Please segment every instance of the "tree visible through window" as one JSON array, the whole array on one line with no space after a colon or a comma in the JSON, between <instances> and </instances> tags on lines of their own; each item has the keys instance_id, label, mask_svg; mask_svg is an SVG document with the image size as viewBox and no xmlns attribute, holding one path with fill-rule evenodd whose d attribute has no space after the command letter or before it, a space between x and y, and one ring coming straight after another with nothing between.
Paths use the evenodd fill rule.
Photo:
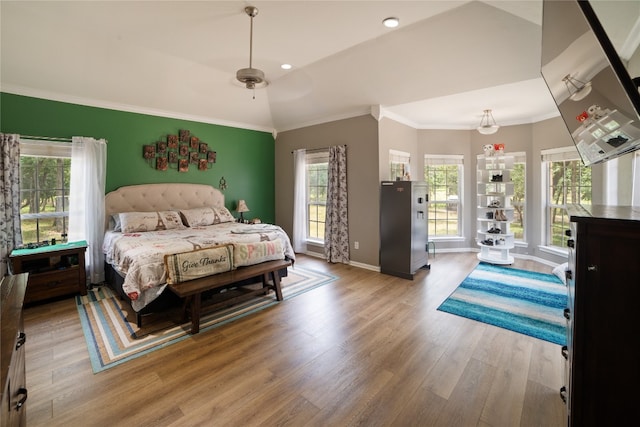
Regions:
<instances>
[{"instance_id":1,"label":"tree visible through window","mask_svg":"<svg viewBox=\"0 0 640 427\"><path fill-rule=\"evenodd\" d=\"M441 157L426 155L424 177L428 184L429 192L428 215L428 234L430 238L434 237L461 236L461 220L462 216L460 200L461 192L460 185L462 181L462 156L445 156Z\"/></svg>"},{"instance_id":2,"label":"tree visible through window","mask_svg":"<svg viewBox=\"0 0 640 427\"><path fill-rule=\"evenodd\" d=\"M308 225L307 235L308 239L324 242L328 174L328 151L316 153L307 153L306 179L307 185L307 227Z\"/></svg>"},{"instance_id":3,"label":"tree visible through window","mask_svg":"<svg viewBox=\"0 0 640 427\"><path fill-rule=\"evenodd\" d=\"M67 234L68 226L68 202L70 182L70 174L71 158L42 157L36 156L21 156L20 161L21 230L23 242L40 242L54 238L60 240Z\"/></svg>"},{"instance_id":4,"label":"tree visible through window","mask_svg":"<svg viewBox=\"0 0 640 427\"><path fill-rule=\"evenodd\" d=\"M526 190L526 159L524 153L514 153L514 165L510 175L514 185L514 193L512 197L511 204L514 209L514 218L510 225L510 230L514 235L514 240L525 240L525 224Z\"/></svg>"},{"instance_id":5,"label":"tree visible through window","mask_svg":"<svg viewBox=\"0 0 640 427\"><path fill-rule=\"evenodd\" d=\"M548 226L547 233L547 243L552 246L565 247L568 238L565 233L569 226L569 219L566 209L569 204L583 204L590 205L592 200L591 169L584 166L581 161L577 160L552 160L547 163L548 177L547 202L547 222Z\"/></svg>"}]
</instances>

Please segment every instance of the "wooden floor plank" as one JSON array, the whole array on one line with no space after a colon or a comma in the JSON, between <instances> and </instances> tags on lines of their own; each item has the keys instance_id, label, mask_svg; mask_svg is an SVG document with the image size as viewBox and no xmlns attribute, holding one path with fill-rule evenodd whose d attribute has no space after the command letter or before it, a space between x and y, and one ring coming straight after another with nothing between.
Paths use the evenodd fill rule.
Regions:
<instances>
[{"instance_id":1,"label":"wooden floor plank","mask_svg":"<svg viewBox=\"0 0 640 427\"><path fill-rule=\"evenodd\" d=\"M297 297L105 371L93 375L74 299L68 299L25 308L27 386L29 390L27 421L28 426L109 425L153 426L270 425L312 426L317 425L416 426L465 425L527 425L564 426L565 409L557 392L563 380L563 362L557 345L436 310L478 263L475 253L440 253L430 260L432 269L419 272L414 280L401 279L357 267L331 263L301 254L294 265L323 271L336 276L337 280ZM516 260L514 267L550 272L551 267L528 260Z\"/></svg>"}]
</instances>

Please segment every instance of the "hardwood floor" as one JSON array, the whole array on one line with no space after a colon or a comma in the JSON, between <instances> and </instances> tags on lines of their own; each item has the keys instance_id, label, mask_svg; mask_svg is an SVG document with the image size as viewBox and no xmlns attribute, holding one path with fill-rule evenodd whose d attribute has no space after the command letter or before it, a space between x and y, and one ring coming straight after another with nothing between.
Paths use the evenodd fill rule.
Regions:
<instances>
[{"instance_id":1,"label":"hardwood floor","mask_svg":"<svg viewBox=\"0 0 640 427\"><path fill-rule=\"evenodd\" d=\"M280 425L303 426L565 426L565 408L558 394L564 374L560 346L440 311L436 309L478 263L475 253L444 253L431 259L431 271L424 270L412 281L300 255L296 264L337 275L339 280L242 319L94 375L73 298L25 309L27 383L28 387L27 426L229 426ZM516 260L514 267L550 273L552 268L532 261Z\"/></svg>"}]
</instances>

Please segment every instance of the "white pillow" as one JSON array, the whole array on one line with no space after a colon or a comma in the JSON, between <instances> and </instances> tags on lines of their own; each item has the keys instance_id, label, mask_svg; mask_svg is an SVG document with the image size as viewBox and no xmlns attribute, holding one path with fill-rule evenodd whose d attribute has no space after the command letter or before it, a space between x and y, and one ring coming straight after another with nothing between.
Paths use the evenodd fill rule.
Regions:
<instances>
[{"instance_id":1,"label":"white pillow","mask_svg":"<svg viewBox=\"0 0 640 427\"><path fill-rule=\"evenodd\" d=\"M160 212L128 212L119 214L121 228L123 233L154 231L164 230L185 228L180 216L178 212L172 211L162 211Z\"/></svg>"},{"instance_id":2,"label":"white pillow","mask_svg":"<svg viewBox=\"0 0 640 427\"><path fill-rule=\"evenodd\" d=\"M189 227L203 226L210 225L214 224L215 218L215 212L213 208L207 207L197 208L190 209L180 210L180 215L181 215L185 225Z\"/></svg>"},{"instance_id":3,"label":"white pillow","mask_svg":"<svg viewBox=\"0 0 640 427\"><path fill-rule=\"evenodd\" d=\"M223 207L219 208L214 208L215 211L217 216L217 221L213 223L218 223L235 222L236 220L235 218L226 207Z\"/></svg>"},{"instance_id":4,"label":"white pillow","mask_svg":"<svg viewBox=\"0 0 640 427\"><path fill-rule=\"evenodd\" d=\"M566 285L566 277L565 272L568 268L568 262L564 262L566 263L560 264L553 269L553 274L557 276L562 282L562 283Z\"/></svg>"}]
</instances>

